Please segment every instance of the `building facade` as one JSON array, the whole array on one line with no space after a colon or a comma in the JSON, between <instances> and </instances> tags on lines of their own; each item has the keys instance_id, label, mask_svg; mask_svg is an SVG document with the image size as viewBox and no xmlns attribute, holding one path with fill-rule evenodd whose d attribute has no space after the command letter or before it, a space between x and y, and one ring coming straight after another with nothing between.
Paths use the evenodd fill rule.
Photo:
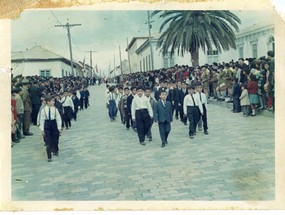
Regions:
<instances>
[{"instance_id":1,"label":"building facade","mask_svg":"<svg viewBox=\"0 0 285 215\"><path fill-rule=\"evenodd\" d=\"M258 58L267 55L267 51L272 50L274 51L274 24L269 22L267 23L259 23L241 30L240 32L236 34L236 47L238 48L220 52L213 47L213 50L204 52L200 49L199 52L199 65L227 62L232 60L236 61L240 58ZM131 60L131 72L146 71L152 70L151 57L151 51L150 44L148 37L140 38L139 42L135 43L137 37L134 37L126 50ZM151 43L153 51L153 69L167 68L176 65L192 65L191 61L191 57L190 53L185 53L184 56L178 56L176 51L171 57L170 53L164 55L157 47L158 36L154 38L152 38Z\"/></svg>"},{"instance_id":2,"label":"building facade","mask_svg":"<svg viewBox=\"0 0 285 215\"><path fill-rule=\"evenodd\" d=\"M36 76L53 77L64 77L72 75L82 77L83 75L82 66L75 62L73 62L73 70L74 74L72 74L71 67L71 61L65 58L50 51L39 46L36 46L28 50L21 52L13 52L11 62L13 70L13 75L15 76L19 75L26 76L33 76L38 75Z\"/></svg>"}]
</instances>

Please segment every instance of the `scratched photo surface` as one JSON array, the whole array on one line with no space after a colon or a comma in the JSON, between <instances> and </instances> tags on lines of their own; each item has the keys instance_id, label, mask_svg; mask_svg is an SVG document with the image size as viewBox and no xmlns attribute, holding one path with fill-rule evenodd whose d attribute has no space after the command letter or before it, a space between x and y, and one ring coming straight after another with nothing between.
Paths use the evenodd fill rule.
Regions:
<instances>
[{"instance_id":1,"label":"scratched photo surface","mask_svg":"<svg viewBox=\"0 0 285 215\"><path fill-rule=\"evenodd\" d=\"M207 114L208 128L198 126L193 140L189 138L189 121L182 123L179 116L174 113L167 144L163 148L158 123L154 122L151 129L153 138L146 137L144 146L140 144L137 132L122 123L119 111L115 120L111 120L106 104L108 100L106 82L110 85L122 84L126 86L143 80L145 84L150 85L149 77L151 72L161 80L166 80L170 77L174 80L183 79L188 82L187 75L190 70L198 65L207 65L213 70L217 69L217 79L222 70L218 64L231 63L233 70L241 57L248 66L253 59L268 58L267 51L273 51L277 55L279 48L276 44L284 32L276 33L276 15L272 9L260 8L220 10L187 9L182 11L167 9L155 12L155 8L124 8L109 10L107 6L103 9L62 9L24 10L17 19L11 20L11 72L15 81L19 81L25 77L38 79L40 77L59 79L75 76L87 82L90 95L88 104L78 111L76 120L72 120L69 129L64 128L59 138L59 156L52 156L52 162L47 162L46 148L39 127L31 123L29 131L34 134L22 139L11 147L10 190L10 203L5 206L10 209L17 205L16 210L25 208L42 210L40 204L45 202L48 209L67 210L92 208L96 210L113 209L161 209L222 208L241 209L250 208L257 209L278 208L275 201L282 202L284 198L276 187L279 182L276 166L280 154L276 155L278 140L276 133L276 113L267 104L256 109L256 116L245 117L242 111L230 111L235 108L230 96L221 95L223 99L216 99L214 90L208 91ZM209 22L213 14L231 19L231 28L235 38L229 48L215 47L212 37L208 45L205 41L205 31L210 31L204 22ZM171 55L171 42L162 37L167 30L168 35L178 35L182 32L187 35L183 21L188 19L188 23L201 22L192 29L203 44L195 54L187 44L181 44L180 51L175 47ZM164 24L168 17L183 19L175 25ZM163 44L169 46L167 52L163 53ZM224 41L229 30L222 33ZM198 12L194 19L188 17ZM152 96L157 97L154 87Z\"/></svg>"}]
</instances>

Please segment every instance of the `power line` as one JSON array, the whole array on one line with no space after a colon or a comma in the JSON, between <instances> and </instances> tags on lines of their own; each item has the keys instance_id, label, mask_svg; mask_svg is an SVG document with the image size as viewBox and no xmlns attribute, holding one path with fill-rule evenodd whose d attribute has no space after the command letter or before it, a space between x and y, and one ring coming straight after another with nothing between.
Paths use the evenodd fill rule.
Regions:
<instances>
[{"instance_id":1,"label":"power line","mask_svg":"<svg viewBox=\"0 0 285 215\"><path fill-rule=\"evenodd\" d=\"M71 66L71 70L72 76L74 76L73 65L72 52L71 39L70 28L73 27L77 26L81 26L81 24L69 24L69 22L66 23L68 24L62 25L63 24L57 25L54 26L57 27L63 27L67 29L67 33L69 41L70 56Z\"/></svg>"},{"instance_id":2,"label":"power line","mask_svg":"<svg viewBox=\"0 0 285 215\"><path fill-rule=\"evenodd\" d=\"M50 10L51 14L53 15L56 20L58 24L62 25L62 23L58 20L56 16L52 10Z\"/></svg>"}]
</instances>

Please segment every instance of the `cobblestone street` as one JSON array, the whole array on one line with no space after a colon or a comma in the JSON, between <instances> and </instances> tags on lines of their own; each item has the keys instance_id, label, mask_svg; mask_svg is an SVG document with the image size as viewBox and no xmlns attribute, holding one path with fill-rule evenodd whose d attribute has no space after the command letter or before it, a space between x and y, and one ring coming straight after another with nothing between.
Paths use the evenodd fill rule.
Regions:
<instances>
[{"instance_id":1,"label":"cobblestone street","mask_svg":"<svg viewBox=\"0 0 285 215\"><path fill-rule=\"evenodd\" d=\"M32 136L28 136L12 148L12 201L55 200L88 200L92 201L101 200L203 200L207 201L232 200L274 200L275 194L274 118L262 115L254 117L243 117L241 113L235 114L222 106L208 104L209 135L204 135L203 131L198 131L195 139L190 140L188 134L188 126L183 125L179 120L174 120L169 138L169 144L164 148L160 147L161 143L157 124L153 124L153 141L141 146L138 142L137 134L133 130L128 130L120 123L119 116L115 122L110 122L107 112L104 95L105 85L89 87L90 95L90 107L86 110L78 112L78 122L73 122L70 130L64 130L60 139L59 150L59 156L54 158L51 164L47 162L46 153L39 130L35 125L31 127Z\"/></svg>"}]
</instances>

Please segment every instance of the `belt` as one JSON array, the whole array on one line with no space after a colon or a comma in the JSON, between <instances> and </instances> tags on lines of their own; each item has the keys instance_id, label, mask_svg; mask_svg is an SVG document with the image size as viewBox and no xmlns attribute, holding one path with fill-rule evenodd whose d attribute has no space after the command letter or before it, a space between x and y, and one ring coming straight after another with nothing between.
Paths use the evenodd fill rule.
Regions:
<instances>
[{"instance_id":1,"label":"belt","mask_svg":"<svg viewBox=\"0 0 285 215\"><path fill-rule=\"evenodd\" d=\"M135 111L144 111L149 109L144 108L146 109L139 109Z\"/></svg>"}]
</instances>

